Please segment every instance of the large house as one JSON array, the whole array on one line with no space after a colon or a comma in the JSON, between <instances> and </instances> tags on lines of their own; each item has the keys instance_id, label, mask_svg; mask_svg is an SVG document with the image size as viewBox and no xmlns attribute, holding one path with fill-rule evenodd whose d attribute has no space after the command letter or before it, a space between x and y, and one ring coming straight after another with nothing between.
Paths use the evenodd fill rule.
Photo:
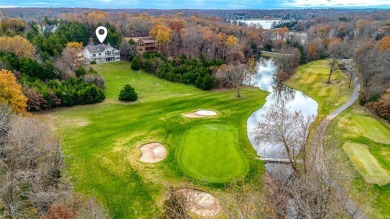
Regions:
<instances>
[{"instance_id":1,"label":"large house","mask_svg":"<svg viewBox=\"0 0 390 219\"><path fill-rule=\"evenodd\" d=\"M49 32L51 33L55 33L58 28L58 26L56 25L52 25L46 26L48 25L42 25L42 34L49 33Z\"/></svg>"},{"instance_id":2,"label":"large house","mask_svg":"<svg viewBox=\"0 0 390 219\"><path fill-rule=\"evenodd\" d=\"M135 38L130 38L135 41L137 45L137 49L138 51L141 55L146 52L156 52L158 51L157 46L158 46L156 40L155 40L151 37L133 37Z\"/></svg>"},{"instance_id":3,"label":"large house","mask_svg":"<svg viewBox=\"0 0 390 219\"><path fill-rule=\"evenodd\" d=\"M91 62L100 63L111 62L120 61L120 51L109 44L108 45L102 44L98 44L100 45L90 45L86 46L84 50L83 55L86 61L86 63L93 63Z\"/></svg>"}]
</instances>

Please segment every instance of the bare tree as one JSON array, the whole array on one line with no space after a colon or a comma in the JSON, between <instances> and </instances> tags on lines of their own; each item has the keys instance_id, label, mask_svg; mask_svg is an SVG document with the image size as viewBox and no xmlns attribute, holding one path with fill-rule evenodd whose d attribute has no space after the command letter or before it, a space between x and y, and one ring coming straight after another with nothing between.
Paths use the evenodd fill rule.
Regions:
<instances>
[{"instance_id":1,"label":"bare tree","mask_svg":"<svg viewBox=\"0 0 390 219\"><path fill-rule=\"evenodd\" d=\"M128 41L125 39L120 43L119 48L122 56L124 56L126 60L132 61L134 57L138 56L137 46L135 42L131 39Z\"/></svg>"},{"instance_id":2,"label":"bare tree","mask_svg":"<svg viewBox=\"0 0 390 219\"><path fill-rule=\"evenodd\" d=\"M308 147L308 142L309 128L313 117L305 117L299 112L291 112L282 104L279 106L271 106L266 113L256 131L258 141L269 146L280 145L284 146L288 160L287 164L274 164L266 179L267 190L266 195L270 215L274 217L311 218L334 218L347 216L347 210L354 206L348 197L348 192L347 188L351 187L353 177L346 164L344 156L337 150L338 146L336 135L332 133L330 140L327 140L326 153L324 153L324 146L320 135L324 135L326 130L327 125L319 126L310 142L310 147Z\"/></svg>"},{"instance_id":3,"label":"bare tree","mask_svg":"<svg viewBox=\"0 0 390 219\"><path fill-rule=\"evenodd\" d=\"M177 189L173 187L170 187L168 191L168 198L164 201L165 218L174 219L187 219L191 218L189 214L189 211L191 207L190 204L190 198L189 200L185 193L181 192Z\"/></svg>"},{"instance_id":4,"label":"bare tree","mask_svg":"<svg viewBox=\"0 0 390 219\"><path fill-rule=\"evenodd\" d=\"M225 195L222 195L221 199L222 205L224 212L228 218L239 218L243 219L262 218L266 218L267 215L265 199L263 193L258 186L248 183L243 180L230 182L225 191Z\"/></svg>"},{"instance_id":5,"label":"bare tree","mask_svg":"<svg viewBox=\"0 0 390 219\"><path fill-rule=\"evenodd\" d=\"M330 70L328 78L327 83L330 83L330 80L332 75L339 67L339 59L342 58L343 52L344 46L343 48L343 43L336 39L338 39L337 37L333 42L329 43L328 56L329 54L329 64Z\"/></svg>"},{"instance_id":6,"label":"bare tree","mask_svg":"<svg viewBox=\"0 0 390 219\"><path fill-rule=\"evenodd\" d=\"M241 97L240 92L240 87L244 82L247 77L251 73L248 68L247 65L243 64L239 64L237 65L222 65L218 70L216 74L216 76L219 86L225 87L229 87L233 86L236 88L237 92L237 97Z\"/></svg>"},{"instance_id":7,"label":"bare tree","mask_svg":"<svg viewBox=\"0 0 390 219\"><path fill-rule=\"evenodd\" d=\"M300 112L293 112L286 107L282 102L280 106L272 105L263 117L255 131L257 141L270 146L277 144L282 145L285 150L285 153L289 161L294 172L298 174L299 172L297 160L299 153L303 154L302 158L304 163L306 162L306 148L310 125L313 120L313 116L306 117Z\"/></svg>"},{"instance_id":8,"label":"bare tree","mask_svg":"<svg viewBox=\"0 0 390 219\"><path fill-rule=\"evenodd\" d=\"M62 78L75 77L75 75L74 71L80 67L81 65L85 64L85 59L82 58L81 52L81 48L66 47L63 51L61 55L56 62L55 66L60 73Z\"/></svg>"}]
</instances>

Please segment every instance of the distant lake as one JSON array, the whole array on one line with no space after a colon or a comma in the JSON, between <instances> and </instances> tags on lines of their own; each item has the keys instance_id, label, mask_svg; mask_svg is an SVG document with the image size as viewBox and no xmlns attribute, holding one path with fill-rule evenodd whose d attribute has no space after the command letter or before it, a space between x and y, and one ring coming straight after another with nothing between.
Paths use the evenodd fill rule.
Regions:
<instances>
[{"instance_id":1,"label":"distant lake","mask_svg":"<svg viewBox=\"0 0 390 219\"><path fill-rule=\"evenodd\" d=\"M264 19L252 19L250 20L236 20L237 22L241 22L246 23L249 27L249 25L260 26L264 29L271 29L272 24L275 22L277 23L281 21L280 19L276 20Z\"/></svg>"}]
</instances>

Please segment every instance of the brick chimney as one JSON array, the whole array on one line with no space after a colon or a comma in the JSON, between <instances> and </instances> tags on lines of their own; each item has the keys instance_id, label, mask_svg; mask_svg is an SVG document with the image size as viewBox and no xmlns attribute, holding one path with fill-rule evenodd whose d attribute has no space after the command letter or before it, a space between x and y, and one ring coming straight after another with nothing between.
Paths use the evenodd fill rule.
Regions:
<instances>
[{"instance_id":1,"label":"brick chimney","mask_svg":"<svg viewBox=\"0 0 390 219\"><path fill-rule=\"evenodd\" d=\"M89 38L88 44L89 46L93 46L94 44L93 38Z\"/></svg>"}]
</instances>

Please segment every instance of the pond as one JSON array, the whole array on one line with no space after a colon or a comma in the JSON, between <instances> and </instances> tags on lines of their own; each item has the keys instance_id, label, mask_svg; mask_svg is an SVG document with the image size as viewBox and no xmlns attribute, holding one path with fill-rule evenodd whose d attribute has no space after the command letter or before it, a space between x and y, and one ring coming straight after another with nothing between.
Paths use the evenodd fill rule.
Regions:
<instances>
[{"instance_id":1,"label":"pond","mask_svg":"<svg viewBox=\"0 0 390 219\"><path fill-rule=\"evenodd\" d=\"M254 26L258 27L260 26L264 29L271 29L272 25L274 22L277 23L281 21L282 20L278 20L274 19L273 20L267 19L251 19L249 20L235 20L238 22L242 22L250 26Z\"/></svg>"},{"instance_id":2,"label":"pond","mask_svg":"<svg viewBox=\"0 0 390 219\"><path fill-rule=\"evenodd\" d=\"M247 84L258 87L262 90L268 91L269 95L267 96L265 104L259 109L251 114L247 121L247 128L248 136L252 145L257 152L258 155L264 158L287 158L287 154L283 145L279 145L265 146L265 143L255 141L255 135L253 131L258 125L270 105L279 105L283 103L292 111L301 111L304 116L317 115L318 106L317 102L303 93L276 82L275 74L277 70L273 59L262 59L258 64L258 69L256 73ZM267 169L272 165L266 165Z\"/></svg>"}]
</instances>

